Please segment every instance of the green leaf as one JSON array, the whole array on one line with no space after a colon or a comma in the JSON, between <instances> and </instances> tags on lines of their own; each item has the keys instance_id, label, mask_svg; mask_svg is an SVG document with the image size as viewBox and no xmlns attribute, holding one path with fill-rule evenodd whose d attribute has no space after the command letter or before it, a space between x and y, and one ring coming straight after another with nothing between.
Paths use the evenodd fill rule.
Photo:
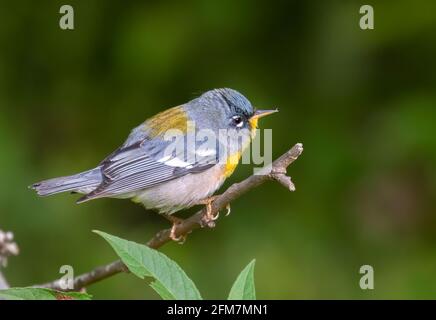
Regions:
<instances>
[{"instance_id":1,"label":"green leaf","mask_svg":"<svg viewBox=\"0 0 436 320\"><path fill-rule=\"evenodd\" d=\"M234 283L230 291L229 295L228 300L256 300L255 288L254 279L254 272L255 260L252 260L241 272Z\"/></svg>"},{"instance_id":2,"label":"green leaf","mask_svg":"<svg viewBox=\"0 0 436 320\"><path fill-rule=\"evenodd\" d=\"M185 299L198 300L202 299L200 293L193 282L180 267L177 263L173 261L163 254L147 246L125 240L115 236L99 231L93 231L105 239L112 247L127 267L130 272L142 279L146 277L151 277L155 279L150 285L163 299L174 299L183 300Z\"/></svg>"},{"instance_id":3,"label":"green leaf","mask_svg":"<svg viewBox=\"0 0 436 320\"><path fill-rule=\"evenodd\" d=\"M11 288L3 290L0 290L0 297L9 300L74 300L90 300L92 296L88 294L84 293L76 292L63 292L45 288L22 287L24 288Z\"/></svg>"},{"instance_id":4,"label":"green leaf","mask_svg":"<svg viewBox=\"0 0 436 320\"><path fill-rule=\"evenodd\" d=\"M161 297L164 300L174 300L175 298L161 283L161 282L154 280L156 281L151 282L150 285Z\"/></svg>"}]
</instances>

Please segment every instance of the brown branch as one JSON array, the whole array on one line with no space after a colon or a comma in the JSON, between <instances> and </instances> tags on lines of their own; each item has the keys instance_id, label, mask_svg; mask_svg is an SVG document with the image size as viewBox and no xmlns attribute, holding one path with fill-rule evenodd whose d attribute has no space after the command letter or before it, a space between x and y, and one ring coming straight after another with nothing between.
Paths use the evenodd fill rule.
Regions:
<instances>
[{"instance_id":1,"label":"brown branch","mask_svg":"<svg viewBox=\"0 0 436 320\"><path fill-rule=\"evenodd\" d=\"M222 194L216 197L211 206L212 210L212 214L216 215L233 201L252 189L267 181L272 180L276 181L291 191L295 191L295 187L290 177L286 176L286 168L297 159L303 151L303 147L301 143L297 143L288 151L272 163L272 167L263 174L255 174L238 183L233 184ZM127 268L120 259L106 265L98 267L91 271L78 276L74 278L74 290L78 290L86 287L91 284L112 276L121 272L128 272ZM215 221L205 222L206 209L204 208L195 214L178 224L175 232L176 236L185 236L195 229L202 227L215 227ZM151 240L147 242L147 246L156 249L171 241L170 234L170 229L166 229L157 233ZM35 286L61 290L60 279L46 284Z\"/></svg>"}]
</instances>

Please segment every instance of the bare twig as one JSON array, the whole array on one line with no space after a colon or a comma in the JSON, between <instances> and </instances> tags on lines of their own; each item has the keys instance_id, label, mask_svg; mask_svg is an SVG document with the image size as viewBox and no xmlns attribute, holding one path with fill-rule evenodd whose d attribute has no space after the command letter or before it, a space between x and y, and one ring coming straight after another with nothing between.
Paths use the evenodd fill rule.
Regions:
<instances>
[{"instance_id":1,"label":"bare twig","mask_svg":"<svg viewBox=\"0 0 436 320\"><path fill-rule=\"evenodd\" d=\"M272 180L276 181L291 191L296 190L291 178L286 175L286 168L297 159L303 151L303 147L301 143L297 143L288 151L272 163L272 167L264 174L255 174L238 183L233 184L222 194L216 197L211 206L212 214L215 215L221 210L227 207L233 201L252 189L267 181ZM127 267L119 260L106 265L98 267L91 271L78 276L74 280L74 290L79 290L91 284L112 276L121 272L128 272ZM175 235L179 237L187 235L195 229L202 227L215 227L215 221L205 222L206 209L204 208L177 225ZM166 229L157 233L147 244L151 248L157 249L171 240L170 235L171 229ZM43 287L61 290L60 281L56 280L42 285L36 287Z\"/></svg>"},{"instance_id":2,"label":"bare twig","mask_svg":"<svg viewBox=\"0 0 436 320\"><path fill-rule=\"evenodd\" d=\"M13 238L14 238L13 233L9 231L7 232L0 230L0 289L5 289L9 287L8 283L1 271L1 267L6 267L8 257L14 255L18 255L19 251L18 247Z\"/></svg>"},{"instance_id":3,"label":"bare twig","mask_svg":"<svg viewBox=\"0 0 436 320\"><path fill-rule=\"evenodd\" d=\"M1 271L0 269L0 290L4 289L8 289L9 287L9 285L7 281ZM1 297L0 299L1 301Z\"/></svg>"}]
</instances>

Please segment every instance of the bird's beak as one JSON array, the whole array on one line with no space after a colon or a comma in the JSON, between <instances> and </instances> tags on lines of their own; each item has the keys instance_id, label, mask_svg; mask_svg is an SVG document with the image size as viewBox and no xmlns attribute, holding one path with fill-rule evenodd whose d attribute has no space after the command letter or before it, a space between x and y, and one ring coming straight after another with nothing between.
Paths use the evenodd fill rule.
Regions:
<instances>
[{"instance_id":1,"label":"bird's beak","mask_svg":"<svg viewBox=\"0 0 436 320\"><path fill-rule=\"evenodd\" d=\"M279 111L278 109L273 109L275 110L256 110L253 115L250 119L251 120L256 120L263 117Z\"/></svg>"}]
</instances>

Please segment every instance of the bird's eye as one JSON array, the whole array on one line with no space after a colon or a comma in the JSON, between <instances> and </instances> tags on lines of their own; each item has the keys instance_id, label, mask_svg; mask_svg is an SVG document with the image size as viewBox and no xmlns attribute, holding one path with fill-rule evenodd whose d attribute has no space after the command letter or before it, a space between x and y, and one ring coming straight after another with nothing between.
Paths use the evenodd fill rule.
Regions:
<instances>
[{"instance_id":1,"label":"bird's eye","mask_svg":"<svg viewBox=\"0 0 436 320\"><path fill-rule=\"evenodd\" d=\"M243 126L244 124L243 120L241 116L233 116L232 119L233 124L237 127L239 128Z\"/></svg>"}]
</instances>

